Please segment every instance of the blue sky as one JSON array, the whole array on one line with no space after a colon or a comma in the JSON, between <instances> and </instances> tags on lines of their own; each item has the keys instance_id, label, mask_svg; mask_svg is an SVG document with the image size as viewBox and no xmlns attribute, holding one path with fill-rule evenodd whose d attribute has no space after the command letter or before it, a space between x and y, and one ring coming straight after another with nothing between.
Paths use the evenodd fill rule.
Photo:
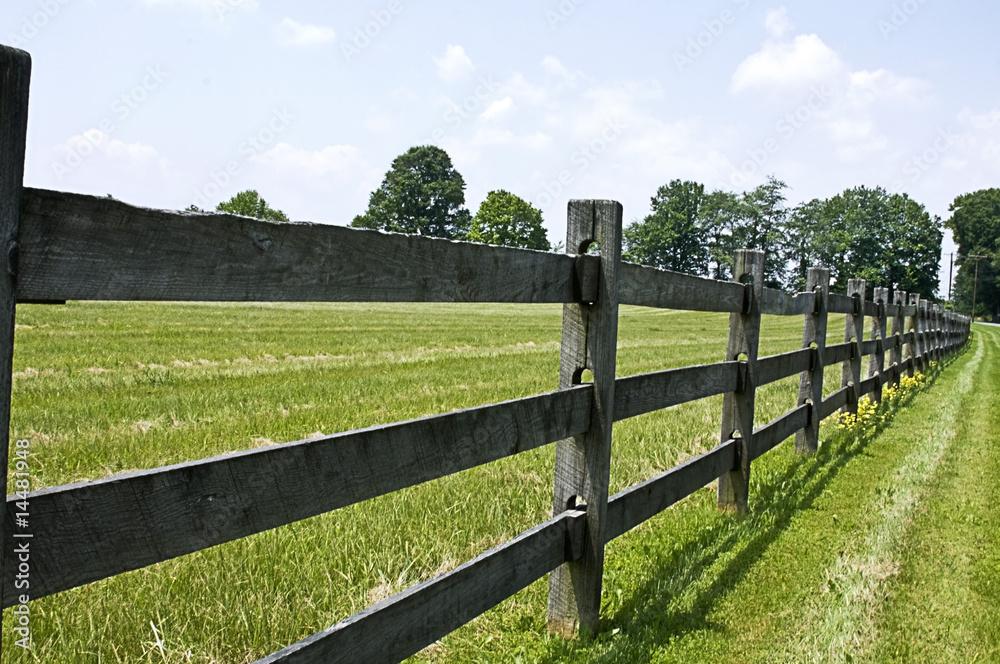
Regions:
<instances>
[{"instance_id":1,"label":"blue sky","mask_svg":"<svg viewBox=\"0 0 1000 664\"><path fill-rule=\"evenodd\" d=\"M1000 46L993 33L1000 22L1000 5L964 0L801 2L726 0L699 3L554 0L474 3L439 0L381 0L350 3L258 0L5 0L0 7L0 41L29 50L34 61L26 183L31 186L112 196L141 205L179 210L194 202L209 207L251 187L294 219L345 224L362 211L394 158L413 145L434 143L447 150L467 183L467 203L473 213L491 189L508 189L543 209L551 240L564 237L566 202L571 198L611 198L623 203L627 222L645 216L656 188L674 178L698 180L715 189L749 190L771 173L788 183L793 204L865 184L908 193L943 218L956 195L996 185L1000 170Z\"/></svg>"}]
</instances>

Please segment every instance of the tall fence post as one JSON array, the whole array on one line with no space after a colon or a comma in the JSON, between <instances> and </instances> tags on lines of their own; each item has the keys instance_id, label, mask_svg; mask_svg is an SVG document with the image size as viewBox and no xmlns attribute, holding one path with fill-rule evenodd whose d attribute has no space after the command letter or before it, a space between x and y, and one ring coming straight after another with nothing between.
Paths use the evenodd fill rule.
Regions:
<instances>
[{"instance_id":1,"label":"tall fence post","mask_svg":"<svg viewBox=\"0 0 1000 664\"><path fill-rule=\"evenodd\" d=\"M717 501L720 509L729 511L746 512L748 505L749 477L750 470L749 448L754 426L755 395L757 378L757 362L761 319L760 304L763 292L765 253L760 250L743 249L736 252L733 271L733 280L747 285L743 313L731 313L726 361L745 361L745 371L741 371L742 379L738 391L725 394L724 398L721 431L721 441L726 442L740 433L737 466L719 479Z\"/></svg>"},{"instance_id":2,"label":"tall fence post","mask_svg":"<svg viewBox=\"0 0 1000 664\"><path fill-rule=\"evenodd\" d=\"M906 305L907 301L907 291L896 290L894 294L894 304L897 308L893 317L892 334L897 339L890 356L890 362L895 368L893 375L893 383L898 384L901 377L901 373L900 369L903 359L904 340L905 330L905 322L903 309Z\"/></svg>"},{"instance_id":3,"label":"tall fence post","mask_svg":"<svg viewBox=\"0 0 1000 664\"><path fill-rule=\"evenodd\" d=\"M560 387L580 384L584 370L592 371L594 387L589 432L557 443L553 504L555 514L585 503L587 531L582 557L559 567L549 577L548 624L551 632L570 638L579 628L594 635L598 629L604 557L605 532L611 455L618 320L618 279L621 251L623 211L620 204L610 201L570 201L568 209L566 252L583 255L593 242L600 247L600 269L598 281L598 298L595 303L564 304L560 376Z\"/></svg>"},{"instance_id":4,"label":"tall fence post","mask_svg":"<svg viewBox=\"0 0 1000 664\"><path fill-rule=\"evenodd\" d=\"M0 272L0 450L0 462L6 482L8 463L12 377L12 361L15 325L15 289L26 139L31 63L30 55L22 51L0 45L0 236L3 268ZM7 522L5 517L0 517L0 545L7 540L7 533L13 524ZM10 553L0 546L0 569L4 569L4 558Z\"/></svg>"},{"instance_id":5,"label":"tall fence post","mask_svg":"<svg viewBox=\"0 0 1000 664\"><path fill-rule=\"evenodd\" d=\"M929 303L926 299L920 298L918 315L919 327L921 333L920 352L920 357L921 371L925 373L928 369L931 356L932 338L931 323L929 313Z\"/></svg>"},{"instance_id":6,"label":"tall fence post","mask_svg":"<svg viewBox=\"0 0 1000 664\"><path fill-rule=\"evenodd\" d=\"M909 377L913 377L914 373L918 371L922 371L920 364L920 347L919 314L919 306L920 298L919 294L909 293L909 306L914 307L914 313L909 318L907 326L909 332L913 334L913 341L909 344L908 357L911 361L907 373Z\"/></svg>"},{"instance_id":7,"label":"tall fence post","mask_svg":"<svg viewBox=\"0 0 1000 664\"><path fill-rule=\"evenodd\" d=\"M849 413L857 413L860 390L862 361L861 352L861 343L864 338L864 311L866 284L866 279L850 279L848 285L848 294L853 300L853 313L847 316L845 326L845 343L853 343L851 359L843 363L842 376L842 388L853 387L847 405L843 407L842 412Z\"/></svg>"},{"instance_id":8,"label":"tall fence post","mask_svg":"<svg viewBox=\"0 0 1000 664\"><path fill-rule=\"evenodd\" d=\"M943 356L943 325L941 308L939 304L935 303L933 306L935 330L935 361L940 361Z\"/></svg>"},{"instance_id":9,"label":"tall fence post","mask_svg":"<svg viewBox=\"0 0 1000 664\"><path fill-rule=\"evenodd\" d=\"M889 288L876 287L873 292L873 300L877 308L876 316L872 319L872 329L871 336L876 342L876 352L870 359L868 371L870 376L878 376L878 381L873 396L875 402L879 403L882 397L883 375L885 368L885 352L884 348L887 329L886 309L889 301Z\"/></svg>"},{"instance_id":10,"label":"tall fence post","mask_svg":"<svg viewBox=\"0 0 1000 664\"><path fill-rule=\"evenodd\" d=\"M823 396L824 361L828 322L828 300L830 277L829 268L811 267L808 272L807 291L815 293L815 304L813 314L805 314L803 340L803 348L814 348L810 370L800 374L799 405L811 403L808 426L795 434L795 451L800 454L817 452L819 439L820 412Z\"/></svg>"}]
</instances>

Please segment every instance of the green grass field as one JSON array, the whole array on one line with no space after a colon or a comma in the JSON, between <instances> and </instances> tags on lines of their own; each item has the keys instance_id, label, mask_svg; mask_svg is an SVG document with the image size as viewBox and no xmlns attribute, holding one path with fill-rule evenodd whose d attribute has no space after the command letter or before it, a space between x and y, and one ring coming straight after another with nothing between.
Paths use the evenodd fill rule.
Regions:
<instances>
[{"instance_id":1,"label":"green grass field","mask_svg":"<svg viewBox=\"0 0 1000 664\"><path fill-rule=\"evenodd\" d=\"M992 514L1000 465L996 428L976 423L996 417L998 333L984 327L971 348L913 400L898 406L893 425L878 435L859 437L826 424L823 447L816 457L796 458L787 443L754 464L750 516L734 517L717 513L711 486L609 545L602 629L592 641L563 642L545 634L545 581L535 584L414 659L453 662L825 661L841 641L872 661L938 661L942 656L994 659L1000 570L995 554L999 521ZM224 305L72 302L64 306L19 306L11 437L32 440L32 480L36 489L534 394L557 388L560 310L550 306L416 305ZM313 633L392 593L453 567L551 516L553 445L398 493L31 603L34 644L28 653L11 645L10 614L4 617L4 662L249 662ZM717 444L721 398L713 398L616 424L611 489L618 492ZM622 311L617 374L625 375L724 359L727 316L627 308ZM939 602L929 584L939 584L947 597L943 623L959 619L964 627L951 640L932 611L925 620L926 648L907 637L914 607ZM801 342L801 320L764 318L761 355L797 349ZM758 392L758 421L762 423L794 406L797 380L789 379ZM838 587L873 597L863 614L845 613L830 597L849 596ZM952 551L935 538L953 532L965 538ZM843 319L831 318L831 344L843 340ZM828 391L839 387L839 367L829 368ZM875 572L859 579L849 573L870 563ZM858 635L844 625L876 625ZM283 478L292 499L296 478ZM914 436L931 442L914 451ZM935 572L943 563L955 578ZM968 516L961 529L945 527Z\"/></svg>"}]
</instances>

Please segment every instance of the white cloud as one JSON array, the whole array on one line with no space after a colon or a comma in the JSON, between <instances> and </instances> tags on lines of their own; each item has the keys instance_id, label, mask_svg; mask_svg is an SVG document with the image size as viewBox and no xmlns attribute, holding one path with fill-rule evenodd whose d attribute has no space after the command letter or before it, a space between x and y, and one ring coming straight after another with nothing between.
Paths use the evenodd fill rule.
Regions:
<instances>
[{"instance_id":1,"label":"white cloud","mask_svg":"<svg viewBox=\"0 0 1000 664\"><path fill-rule=\"evenodd\" d=\"M331 42L335 39L336 34L333 28L308 24L301 24L287 17L274 27L276 39L279 44L287 46L312 46Z\"/></svg>"},{"instance_id":2,"label":"white cloud","mask_svg":"<svg viewBox=\"0 0 1000 664\"><path fill-rule=\"evenodd\" d=\"M437 68L437 73L440 78L446 82L450 83L454 83L465 79L475 71L475 67L462 46L448 44L444 56L440 58L433 58Z\"/></svg>"},{"instance_id":3,"label":"white cloud","mask_svg":"<svg viewBox=\"0 0 1000 664\"><path fill-rule=\"evenodd\" d=\"M769 33L775 38L780 39L787 33L791 31L794 27L788 16L787 8L784 6L778 9L773 9L768 11L765 19L765 26Z\"/></svg>"},{"instance_id":4,"label":"white cloud","mask_svg":"<svg viewBox=\"0 0 1000 664\"><path fill-rule=\"evenodd\" d=\"M864 70L850 73L849 85L847 93L848 100L857 105L864 105L879 100L888 100L910 104L920 104L925 102L931 91L931 87L926 81L919 79L899 76L885 69L879 69L873 72Z\"/></svg>"},{"instance_id":5,"label":"white cloud","mask_svg":"<svg viewBox=\"0 0 1000 664\"><path fill-rule=\"evenodd\" d=\"M482 119L487 120L494 120L509 112L514 106L513 100L509 95L500 100L491 103L481 115Z\"/></svg>"},{"instance_id":6,"label":"white cloud","mask_svg":"<svg viewBox=\"0 0 1000 664\"><path fill-rule=\"evenodd\" d=\"M565 77L570 77L570 73L560 61L555 56L546 56L541 63L545 72L550 75Z\"/></svg>"},{"instance_id":7,"label":"white cloud","mask_svg":"<svg viewBox=\"0 0 1000 664\"><path fill-rule=\"evenodd\" d=\"M253 157L250 162L277 172L291 172L308 177L324 177L334 174L342 176L352 176L359 170L366 170L367 166L359 149L349 145L328 146L320 150L312 151L296 148L287 143L281 142L269 150Z\"/></svg>"},{"instance_id":8,"label":"white cloud","mask_svg":"<svg viewBox=\"0 0 1000 664\"><path fill-rule=\"evenodd\" d=\"M737 93L754 89L800 89L816 83L823 82L846 72L846 66L837 54L822 41L817 34L796 36L791 42L767 41L761 50L749 56L738 66L732 77L732 90Z\"/></svg>"},{"instance_id":9,"label":"white cloud","mask_svg":"<svg viewBox=\"0 0 1000 664\"><path fill-rule=\"evenodd\" d=\"M56 146L57 152L66 154L73 153L79 155L85 159L91 155L101 154L112 159L133 164L147 163L157 158L159 154L155 148L137 142L133 143L127 143L110 137L110 135L98 129L94 128L70 137L66 142Z\"/></svg>"}]
</instances>

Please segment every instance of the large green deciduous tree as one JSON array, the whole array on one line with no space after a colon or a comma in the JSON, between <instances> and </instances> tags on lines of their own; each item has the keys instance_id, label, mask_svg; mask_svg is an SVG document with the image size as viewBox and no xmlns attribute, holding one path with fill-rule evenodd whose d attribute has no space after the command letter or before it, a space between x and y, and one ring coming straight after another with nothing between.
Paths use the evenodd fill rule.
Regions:
<instances>
[{"instance_id":1,"label":"large green deciduous tree","mask_svg":"<svg viewBox=\"0 0 1000 664\"><path fill-rule=\"evenodd\" d=\"M643 221L630 224L624 231L625 260L659 268L703 276L708 271L709 253L707 228L702 217L702 207L706 199L703 185L695 182L675 180L659 188L651 202L651 212Z\"/></svg>"},{"instance_id":2,"label":"large green deciduous tree","mask_svg":"<svg viewBox=\"0 0 1000 664\"><path fill-rule=\"evenodd\" d=\"M247 190L237 194L228 201L218 204L216 210L218 211L270 221L281 222L289 222L288 217L280 210L272 209L263 198L261 198L256 190Z\"/></svg>"},{"instance_id":3,"label":"large green deciduous tree","mask_svg":"<svg viewBox=\"0 0 1000 664\"><path fill-rule=\"evenodd\" d=\"M517 196L504 190L490 191L472 220L467 240L500 246L517 247L548 251L550 247L541 211Z\"/></svg>"},{"instance_id":4,"label":"large green deciduous tree","mask_svg":"<svg viewBox=\"0 0 1000 664\"><path fill-rule=\"evenodd\" d=\"M850 278L864 278L870 285L904 290L930 296L937 291L942 237L941 220L930 215L923 206L904 194L890 194L880 187L872 188L862 186L849 189L825 201L814 200L799 206L793 211L785 228L786 259L793 268L789 286L801 287L808 265L822 265L830 268L834 292L845 293Z\"/></svg>"},{"instance_id":5,"label":"large green deciduous tree","mask_svg":"<svg viewBox=\"0 0 1000 664\"><path fill-rule=\"evenodd\" d=\"M989 315L996 322L1000 322L1000 189L992 188L958 196L950 207L951 216L945 224L953 233L960 254L966 258L960 258L955 291L955 298L961 311L970 312L975 289L976 315ZM975 283L978 261L978 289ZM972 256L985 256L981 259L969 258Z\"/></svg>"},{"instance_id":6,"label":"large green deciduous tree","mask_svg":"<svg viewBox=\"0 0 1000 664\"><path fill-rule=\"evenodd\" d=\"M465 207L465 182L445 151L435 146L412 147L394 160L380 187L371 194L368 210L354 219L350 226L462 240L469 231L470 213Z\"/></svg>"}]
</instances>

